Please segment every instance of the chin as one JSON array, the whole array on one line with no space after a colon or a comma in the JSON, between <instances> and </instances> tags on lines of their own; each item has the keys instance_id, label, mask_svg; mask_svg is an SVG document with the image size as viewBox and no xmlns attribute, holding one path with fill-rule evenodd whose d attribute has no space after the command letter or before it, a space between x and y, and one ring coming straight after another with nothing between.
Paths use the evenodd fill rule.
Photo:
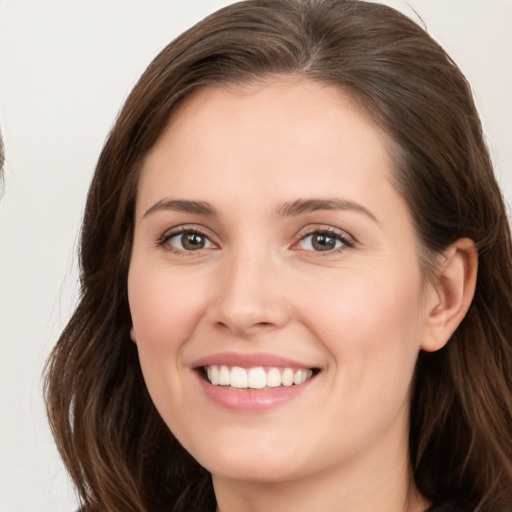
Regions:
<instances>
[{"instance_id":1,"label":"chin","mask_svg":"<svg viewBox=\"0 0 512 512\"><path fill-rule=\"evenodd\" d=\"M299 466L294 456L292 465L289 455L283 450L276 450L270 446L262 446L255 443L250 445L246 444L242 446L234 444L225 450L209 450L204 453L192 454L212 475L231 480L243 481L257 483L275 483L289 480L297 476Z\"/></svg>"},{"instance_id":2,"label":"chin","mask_svg":"<svg viewBox=\"0 0 512 512\"><path fill-rule=\"evenodd\" d=\"M278 483L293 480L297 476L295 471L292 472L289 463L276 466L248 461L232 461L221 464L215 464L210 467L206 467L214 477L218 477L233 481L256 483L257 484L265 484Z\"/></svg>"}]
</instances>

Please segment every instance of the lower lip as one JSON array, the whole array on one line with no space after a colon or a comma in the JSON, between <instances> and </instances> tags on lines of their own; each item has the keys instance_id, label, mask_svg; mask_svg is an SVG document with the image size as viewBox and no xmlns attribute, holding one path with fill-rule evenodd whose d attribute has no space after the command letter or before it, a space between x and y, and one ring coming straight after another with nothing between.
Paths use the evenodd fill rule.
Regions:
<instances>
[{"instance_id":1,"label":"lower lip","mask_svg":"<svg viewBox=\"0 0 512 512\"><path fill-rule=\"evenodd\" d=\"M289 402L296 398L308 388L311 382L315 377L309 379L303 383L286 387L282 386L274 388L258 389L235 389L230 387L211 384L200 375L199 376L200 383L204 392L209 399L217 405L225 409L232 411L254 413L272 409Z\"/></svg>"}]
</instances>

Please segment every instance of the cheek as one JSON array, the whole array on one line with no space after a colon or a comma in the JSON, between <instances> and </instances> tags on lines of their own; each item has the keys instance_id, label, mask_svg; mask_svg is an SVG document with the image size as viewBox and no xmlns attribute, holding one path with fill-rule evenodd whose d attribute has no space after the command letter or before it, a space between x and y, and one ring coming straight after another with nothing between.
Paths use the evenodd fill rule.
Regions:
<instances>
[{"instance_id":1,"label":"cheek","mask_svg":"<svg viewBox=\"0 0 512 512\"><path fill-rule=\"evenodd\" d=\"M387 388L407 390L410 382L420 347L422 328L421 302L422 280L419 270L415 269L408 273L386 268L387 272L363 273L349 270L329 285L329 291L310 289L305 295L309 297L308 324L330 352L340 379L345 380L346 386L357 388L374 386L376 396L385 381Z\"/></svg>"},{"instance_id":2,"label":"cheek","mask_svg":"<svg viewBox=\"0 0 512 512\"><path fill-rule=\"evenodd\" d=\"M128 278L128 295L133 327L132 334L137 347L141 367L148 390L160 414L167 420L172 417L172 410L182 407L184 393L182 389L182 377L185 370L182 357L183 349L198 320L202 316L201 291L189 285L185 281L170 275L163 269L157 266L153 268L149 265L139 266L133 261Z\"/></svg>"},{"instance_id":3,"label":"cheek","mask_svg":"<svg viewBox=\"0 0 512 512\"><path fill-rule=\"evenodd\" d=\"M138 345L163 352L169 351L174 352L177 344L186 339L191 327L202 314L201 291L190 283L158 268L148 269L141 269L133 263L128 278L128 295L135 339Z\"/></svg>"}]
</instances>

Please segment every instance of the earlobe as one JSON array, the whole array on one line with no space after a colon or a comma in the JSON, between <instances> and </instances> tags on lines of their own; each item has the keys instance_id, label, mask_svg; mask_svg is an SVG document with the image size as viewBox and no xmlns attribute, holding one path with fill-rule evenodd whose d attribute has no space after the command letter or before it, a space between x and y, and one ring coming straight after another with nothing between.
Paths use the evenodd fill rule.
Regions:
<instances>
[{"instance_id":1,"label":"earlobe","mask_svg":"<svg viewBox=\"0 0 512 512\"><path fill-rule=\"evenodd\" d=\"M441 261L437 271L435 281L430 286L429 295L427 299L426 320L426 331L423 337L421 348L426 351L433 352L444 347L465 316L472 302L476 286L478 263L478 254L473 240L463 238L458 240L443 252Z\"/></svg>"},{"instance_id":2,"label":"earlobe","mask_svg":"<svg viewBox=\"0 0 512 512\"><path fill-rule=\"evenodd\" d=\"M133 325L130 330L130 336L131 340L135 343L137 343L135 331Z\"/></svg>"}]
</instances>

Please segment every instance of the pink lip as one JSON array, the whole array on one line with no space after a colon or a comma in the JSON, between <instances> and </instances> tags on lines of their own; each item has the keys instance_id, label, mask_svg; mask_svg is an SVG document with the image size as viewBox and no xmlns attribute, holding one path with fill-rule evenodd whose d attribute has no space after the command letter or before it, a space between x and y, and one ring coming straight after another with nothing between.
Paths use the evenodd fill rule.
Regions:
<instances>
[{"instance_id":1,"label":"pink lip","mask_svg":"<svg viewBox=\"0 0 512 512\"><path fill-rule=\"evenodd\" d=\"M269 353L261 353L245 354L234 352L223 352L206 356L192 363L190 367L195 368L213 365L238 366L243 368L260 367L279 367L297 369L302 369L313 368L310 364L304 363Z\"/></svg>"},{"instance_id":2,"label":"pink lip","mask_svg":"<svg viewBox=\"0 0 512 512\"><path fill-rule=\"evenodd\" d=\"M220 407L227 410L242 413L259 413L280 406L294 399L307 390L316 377L308 380L301 384L287 387L279 387L267 389L236 389L224 386L212 385L204 376L202 368L206 366L215 365L238 366L243 368L262 367L276 367L298 369L314 368L309 364L268 353L260 353L246 354L234 352L224 352L206 356L195 361L191 366L194 369L201 387L207 398Z\"/></svg>"},{"instance_id":3,"label":"pink lip","mask_svg":"<svg viewBox=\"0 0 512 512\"><path fill-rule=\"evenodd\" d=\"M311 383L316 377L308 380L301 384L287 387L279 387L268 389L236 389L224 386L212 385L197 372L196 373L202 389L209 400L224 409L240 413L257 413L278 407L294 399L300 395L309 387Z\"/></svg>"}]
</instances>

